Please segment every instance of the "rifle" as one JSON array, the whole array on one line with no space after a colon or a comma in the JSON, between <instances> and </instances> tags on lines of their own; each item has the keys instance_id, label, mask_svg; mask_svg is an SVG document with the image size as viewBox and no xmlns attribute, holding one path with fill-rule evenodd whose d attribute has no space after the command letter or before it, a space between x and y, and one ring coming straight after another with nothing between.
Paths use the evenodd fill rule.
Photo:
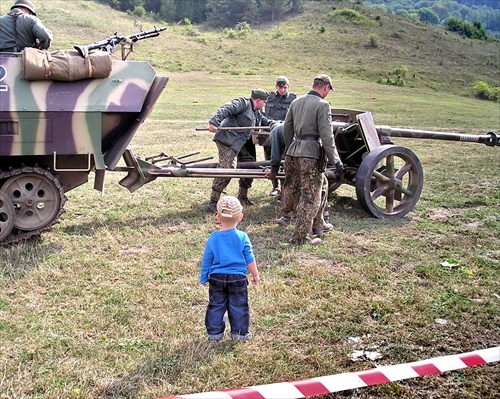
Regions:
<instances>
[{"instance_id":1,"label":"rifle","mask_svg":"<svg viewBox=\"0 0 500 399\"><path fill-rule=\"evenodd\" d=\"M85 58L91 50L99 49L100 50L115 54L116 47L119 43L122 47L122 60L126 60L130 52L133 52L133 44L140 40L159 36L160 32L166 30L166 27L156 27L155 25L154 29L147 31L141 31L140 33L123 36L118 36L116 32L114 32L114 36L109 37L103 40L95 42L93 44L82 46L75 45L74 47L83 58ZM129 51L125 53L125 48Z\"/></svg>"}]
</instances>

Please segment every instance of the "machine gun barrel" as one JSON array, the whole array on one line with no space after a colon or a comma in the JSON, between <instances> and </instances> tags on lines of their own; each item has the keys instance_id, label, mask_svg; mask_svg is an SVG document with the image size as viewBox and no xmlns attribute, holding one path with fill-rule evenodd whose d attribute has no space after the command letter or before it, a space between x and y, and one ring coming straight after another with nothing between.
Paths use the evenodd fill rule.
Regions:
<instances>
[{"instance_id":1,"label":"machine gun barrel","mask_svg":"<svg viewBox=\"0 0 500 399\"><path fill-rule=\"evenodd\" d=\"M118 36L116 32L115 32L114 36L109 37L100 41L97 41L89 45L75 45L74 48L79 52L80 56L85 57L92 50L96 50L96 49L114 53L118 44L129 44L133 45L137 41L145 39L159 36L161 31L166 30L166 27L156 27L155 25L154 29L124 36Z\"/></svg>"},{"instance_id":2,"label":"machine gun barrel","mask_svg":"<svg viewBox=\"0 0 500 399\"><path fill-rule=\"evenodd\" d=\"M461 134L462 133L442 132L397 128L393 128L389 126L375 126L378 134L382 136L407 138L428 139L469 142L474 143L481 143L491 147L500 146L500 136L494 132L490 132L485 135ZM346 127L352 124L341 122L333 122L333 127Z\"/></svg>"}]
</instances>

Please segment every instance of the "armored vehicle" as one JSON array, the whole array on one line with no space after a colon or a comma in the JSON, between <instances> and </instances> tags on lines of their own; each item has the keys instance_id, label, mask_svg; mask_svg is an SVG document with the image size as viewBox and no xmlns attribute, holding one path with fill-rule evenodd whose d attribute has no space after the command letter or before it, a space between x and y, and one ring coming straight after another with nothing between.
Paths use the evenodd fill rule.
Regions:
<instances>
[{"instance_id":1,"label":"armored vehicle","mask_svg":"<svg viewBox=\"0 0 500 399\"><path fill-rule=\"evenodd\" d=\"M48 80L38 81L26 81L23 75L23 55L19 53L0 53L0 244L12 243L38 235L56 223L63 212L66 199L65 193L87 182L91 170L96 174L95 189L102 190L106 170L113 170L139 127L148 116L167 83L168 78L159 76L148 62L113 60L111 74L105 79L85 79L69 82Z\"/></svg>"}]
</instances>

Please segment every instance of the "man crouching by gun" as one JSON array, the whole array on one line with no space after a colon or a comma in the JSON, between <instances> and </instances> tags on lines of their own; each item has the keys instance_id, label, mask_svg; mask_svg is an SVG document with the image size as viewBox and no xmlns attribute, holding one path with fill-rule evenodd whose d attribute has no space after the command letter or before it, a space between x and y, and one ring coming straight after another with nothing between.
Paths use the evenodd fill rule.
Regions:
<instances>
[{"instance_id":1,"label":"man crouching by gun","mask_svg":"<svg viewBox=\"0 0 500 399\"><path fill-rule=\"evenodd\" d=\"M166 30L166 27L156 27L155 25L154 29L146 31L141 31L140 33L132 34L125 36L118 36L116 31L113 36L86 46L81 46L75 45L74 47L82 57L86 58L91 50L99 49L114 54L116 51L116 47L119 43L122 47L122 60L126 60L130 52L133 52L133 44L140 40L159 36L161 31ZM126 53L125 50L129 50Z\"/></svg>"}]
</instances>

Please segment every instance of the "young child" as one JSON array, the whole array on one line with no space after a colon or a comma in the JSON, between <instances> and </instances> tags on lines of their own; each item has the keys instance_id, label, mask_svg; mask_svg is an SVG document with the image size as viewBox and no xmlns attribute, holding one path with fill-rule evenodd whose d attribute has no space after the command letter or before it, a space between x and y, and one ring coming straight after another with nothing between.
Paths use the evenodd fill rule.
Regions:
<instances>
[{"instance_id":1,"label":"young child","mask_svg":"<svg viewBox=\"0 0 500 399\"><path fill-rule=\"evenodd\" d=\"M220 230L212 232L207 241L204 252L201 265L200 283L204 285L209 282L209 304L206 312L205 323L209 340L216 342L223 338L225 327L225 314L227 310L231 330L231 337L233 341L243 342L250 339L252 335L249 331L248 281L246 276L249 270L252 275L252 282L256 285L259 281L259 275L251 243L247 234L237 229L237 224L243 219L242 206L239 200L233 196L224 196L217 202L217 213L216 217L221 226Z\"/></svg>"}]
</instances>

